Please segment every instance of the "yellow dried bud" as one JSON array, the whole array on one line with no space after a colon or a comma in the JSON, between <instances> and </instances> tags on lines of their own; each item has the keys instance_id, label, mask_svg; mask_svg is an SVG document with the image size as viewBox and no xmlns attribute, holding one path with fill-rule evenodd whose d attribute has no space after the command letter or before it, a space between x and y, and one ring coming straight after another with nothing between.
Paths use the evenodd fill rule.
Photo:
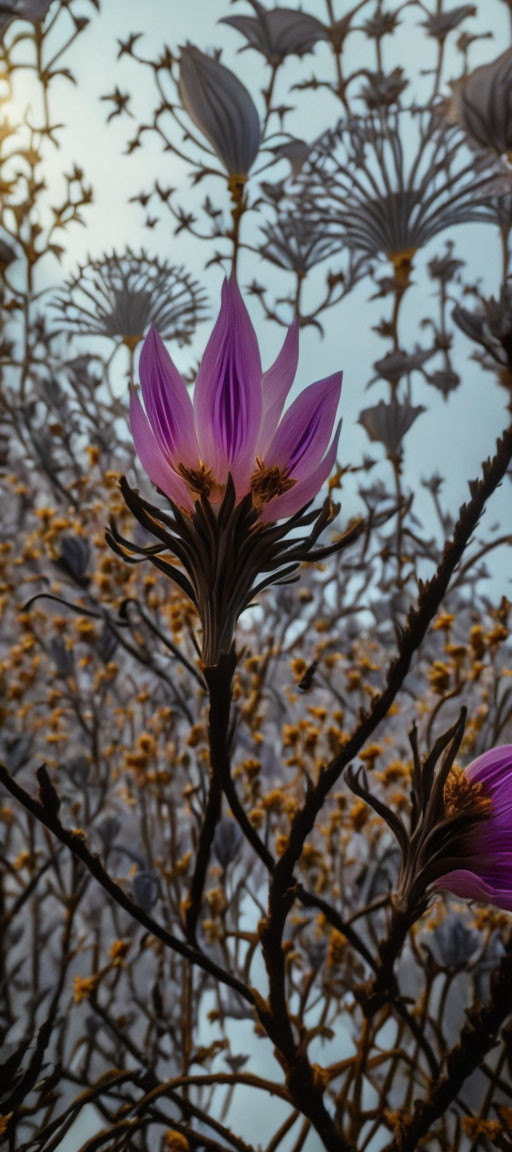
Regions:
<instances>
[{"instance_id":1,"label":"yellow dried bud","mask_svg":"<svg viewBox=\"0 0 512 1152\"><path fill-rule=\"evenodd\" d=\"M185 1135L174 1130L169 1130L165 1135L165 1146L168 1152L190 1152L190 1145L188 1140Z\"/></svg>"}]
</instances>

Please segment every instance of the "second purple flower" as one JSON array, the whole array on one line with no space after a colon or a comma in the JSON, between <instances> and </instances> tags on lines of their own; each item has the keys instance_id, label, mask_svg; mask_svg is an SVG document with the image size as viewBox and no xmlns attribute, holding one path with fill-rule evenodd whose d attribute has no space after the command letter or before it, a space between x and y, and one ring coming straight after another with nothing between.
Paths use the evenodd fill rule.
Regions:
<instances>
[{"instance_id":1,"label":"second purple flower","mask_svg":"<svg viewBox=\"0 0 512 1152\"><path fill-rule=\"evenodd\" d=\"M489 750L477 758L464 771L450 775L445 786L445 803L447 816L453 819L460 815L474 818L473 827L451 838L449 860L450 868L437 879L436 886L462 897L485 902L512 911L512 745L504 745Z\"/></svg>"}]
</instances>

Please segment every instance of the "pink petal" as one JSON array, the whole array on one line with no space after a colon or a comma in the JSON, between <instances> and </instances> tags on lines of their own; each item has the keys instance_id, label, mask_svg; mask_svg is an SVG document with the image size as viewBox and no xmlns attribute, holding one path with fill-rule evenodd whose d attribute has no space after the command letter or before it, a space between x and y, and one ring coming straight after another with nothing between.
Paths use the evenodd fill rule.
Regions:
<instances>
[{"instance_id":1,"label":"pink petal","mask_svg":"<svg viewBox=\"0 0 512 1152\"><path fill-rule=\"evenodd\" d=\"M223 284L221 309L203 357L195 389L194 404L201 459L212 471L217 481L224 484L229 471L233 476L238 493L247 488L249 478L254 466L255 448L260 428L262 407L261 362L256 335L236 281L232 278Z\"/></svg>"},{"instance_id":2,"label":"pink petal","mask_svg":"<svg viewBox=\"0 0 512 1152\"><path fill-rule=\"evenodd\" d=\"M288 518L311 501L320 490L333 468L336 458L341 427L341 420L337 427L331 446L323 459L314 471L306 478L298 482L287 492L264 505L261 512L261 520L273 522L283 518Z\"/></svg>"},{"instance_id":3,"label":"pink petal","mask_svg":"<svg viewBox=\"0 0 512 1152\"><path fill-rule=\"evenodd\" d=\"M469 778L474 781L483 783L487 789L495 787L502 777L512 776L512 745L503 745L491 749L476 758L465 770Z\"/></svg>"},{"instance_id":4,"label":"pink petal","mask_svg":"<svg viewBox=\"0 0 512 1152\"><path fill-rule=\"evenodd\" d=\"M264 457L265 466L270 467L276 465L289 471L292 477L301 480L309 476L322 459L331 435L340 397L342 374L336 373L330 377L312 384L301 393L284 415Z\"/></svg>"},{"instance_id":5,"label":"pink petal","mask_svg":"<svg viewBox=\"0 0 512 1152\"><path fill-rule=\"evenodd\" d=\"M478 875L466 869L456 869L442 876L436 881L435 886L440 889L449 891L458 896L468 899L477 900L492 904L505 909L512 910L512 888L504 889L487 883Z\"/></svg>"},{"instance_id":6,"label":"pink petal","mask_svg":"<svg viewBox=\"0 0 512 1152\"><path fill-rule=\"evenodd\" d=\"M297 368L299 352L299 323L296 317L289 328L282 347L275 362L264 374L262 380L263 412L262 426L258 442L257 455L263 458L279 422L287 396L294 380Z\"/></svg>"},{"instance_id":7,"label":"pink petal","mask_svg":"<svg viewBox=\"0 0 512 1152\"><path fill-rule=\"evenodd\" d=\"M193 508L193 502L184 481L179 477L161 451L158 442L145 414L136 390L132 388L130 402L130 425L136 451L140 461L150 480L159 488L175 503L184 508Z\"/></svg>"},{"instance_id":8,"label":"pink petal","mask_svg":"<svg viewBox=\"0 0 512 1152\"><path fill-rule=\"evenodd\" d=\"M193 405L183 380L172 361L156 329L152 326L144 342L139 361L139 370L143 397L148 419L163 454L172 458L178 463L184 463L190 466L197 466L199 454L195 432Z\"/></svg>"}]
</instances>

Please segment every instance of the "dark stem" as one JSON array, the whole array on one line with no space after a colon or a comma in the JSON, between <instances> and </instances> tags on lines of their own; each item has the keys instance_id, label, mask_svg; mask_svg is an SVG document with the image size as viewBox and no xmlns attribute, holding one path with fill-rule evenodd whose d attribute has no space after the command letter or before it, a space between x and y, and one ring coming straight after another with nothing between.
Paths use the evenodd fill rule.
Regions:
<instances>
[{"instance_id":1,"label":"dark stem","mask_svg":"<svg viewBox=\"0 0 512 1152\"><path fill-rule=\"evenodd\" d=\"M219 777L212 772L210 779L210 786L206 808L199 838L194 870L190 886L185 917L185 925L187 938L191 944L196 945L196 935L197 925L200 913L203 893L215 831L221 814L222 796L222 790Z\"/></svg>"},{"instance_id":2,"label":"dark stem","mask_svg":"<svg viewBox=\"0 0 512 1152\"><path fill-rule=\"evenodd\" d=\"M305 1052L295 1041L287 1008L285 982L285 959L280 940L263 926L261 937L270 986L270 1004L256 993L256 1009L265 1031L276 1047L276 1054L286 1074L287 1087L294 1104L311 1123L321 1138L327 1152L348 1152L348 1146L337 1132L335 1125L323 1103L323 1087L317 1080ZM211 767L213 777L218 779L230 803L234 793L230 767L230 719L232 695L232 680L236 664L236 655L233 647L229 652L221 655L216 665L203 669L210 695L209 730ZM236 816L243 812L238 803ZM288 909L294 900L291 894ZM242 821L245 832L246 816ZM259 855L261 842L257 839Z\"/></svg>"}]
</instances>

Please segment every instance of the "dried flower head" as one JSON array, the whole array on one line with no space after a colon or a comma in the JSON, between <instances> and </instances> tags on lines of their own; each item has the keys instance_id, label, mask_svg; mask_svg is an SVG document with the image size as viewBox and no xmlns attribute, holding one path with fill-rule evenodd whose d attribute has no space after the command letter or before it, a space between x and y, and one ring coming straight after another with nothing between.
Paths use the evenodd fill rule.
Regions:
<instances>
[{"instance_id":1,"label":"dried flower head","mask_svg":"<svg viewBox=\"0 0 512 1152\"><path fill-rule=\"evenodd\" d=\"M421 25L426 28L428 35L441 41L445 39L448 34L460 26L468 17L472 17L477 15L477 10L475 5L471 4L465 4L443 11L429 13Z\"/></svg>"},{"instance_id":2,"label":"dried flower head","mask_svg":"<svg viewBox=\"0 0 512 1152\"><path fill-rule=\"evenodd\" d=\"M289 212L281 214L273 224L267 223L261 228L265 239L262 246L262 250L267 259L279 267L305 276L311 268L337 253L339 249L339 241L327 233L320 222L311 218L298 201Z\"/></svg>"},{"instance_id":3,"label":"dried flower head","mask_svg":"<svg viewBox=\"0 0 512 1152\"><path fill-rule=\"evenodd\" d=\"M289 55L301 56L312 51L318 41L327 39L327 28L315 17L305 12L282 7L267 9L257 0L250 0L256 16L236 16L223 18L220 22L235 28L247 39L246 48L252 48L260 52L272 64L276 65Z\"/></svg>"},{"instance_id":4,"label":"dried flower head","mask_svg":"<svg viewBox=\"0 0 512 1152\"><path fill-rule=\"evenodd\" d=\"M198 321L202 319L205 312L206 297L202 289L184 269L147 255L144 250L137 254L129 248L121 255L115 252L79 267L76 273L65 283L64 290L55 300L55 305L62 317L61 323L70 331L80 334L104 336L134 346L140 341L150 325L157 325L163 336L174 339L181 345L189 343Z\"/></svg>"},{"instance_id":5,"label":"dried flower head","mask_svg":"<svg viewBox=\"0 0 512 1152\"><path fill-rule=\"evenodd\" d=\"M404 436L420 414L426 410L423 406L413 406L407 401L400 403L394 400L389 403L381 401L376 406L363 410L360 414L359 421L365 429L371 441L376 441L382 443L391 457L396 457L400 451L400 446Z\"/></svg>"},{"instance_id":6,"label":"dried flower head","mask_svg":"<svg viewBox=\"0 0 512 1152\"><path fill-rule=\"evenodd\" d=\"M339 122L336 128L320 137L300 180L312 216L322 221L326 233L337 236L341 244L373 256L387 255L395 265L411 260L416 250L442 231L455 225L486 218L483 206L488 195L488 173L475 175L475 165L468 166L463 133L456 127L444 123L431 111L391 109Z\"/></svg>"}]
</instances>

